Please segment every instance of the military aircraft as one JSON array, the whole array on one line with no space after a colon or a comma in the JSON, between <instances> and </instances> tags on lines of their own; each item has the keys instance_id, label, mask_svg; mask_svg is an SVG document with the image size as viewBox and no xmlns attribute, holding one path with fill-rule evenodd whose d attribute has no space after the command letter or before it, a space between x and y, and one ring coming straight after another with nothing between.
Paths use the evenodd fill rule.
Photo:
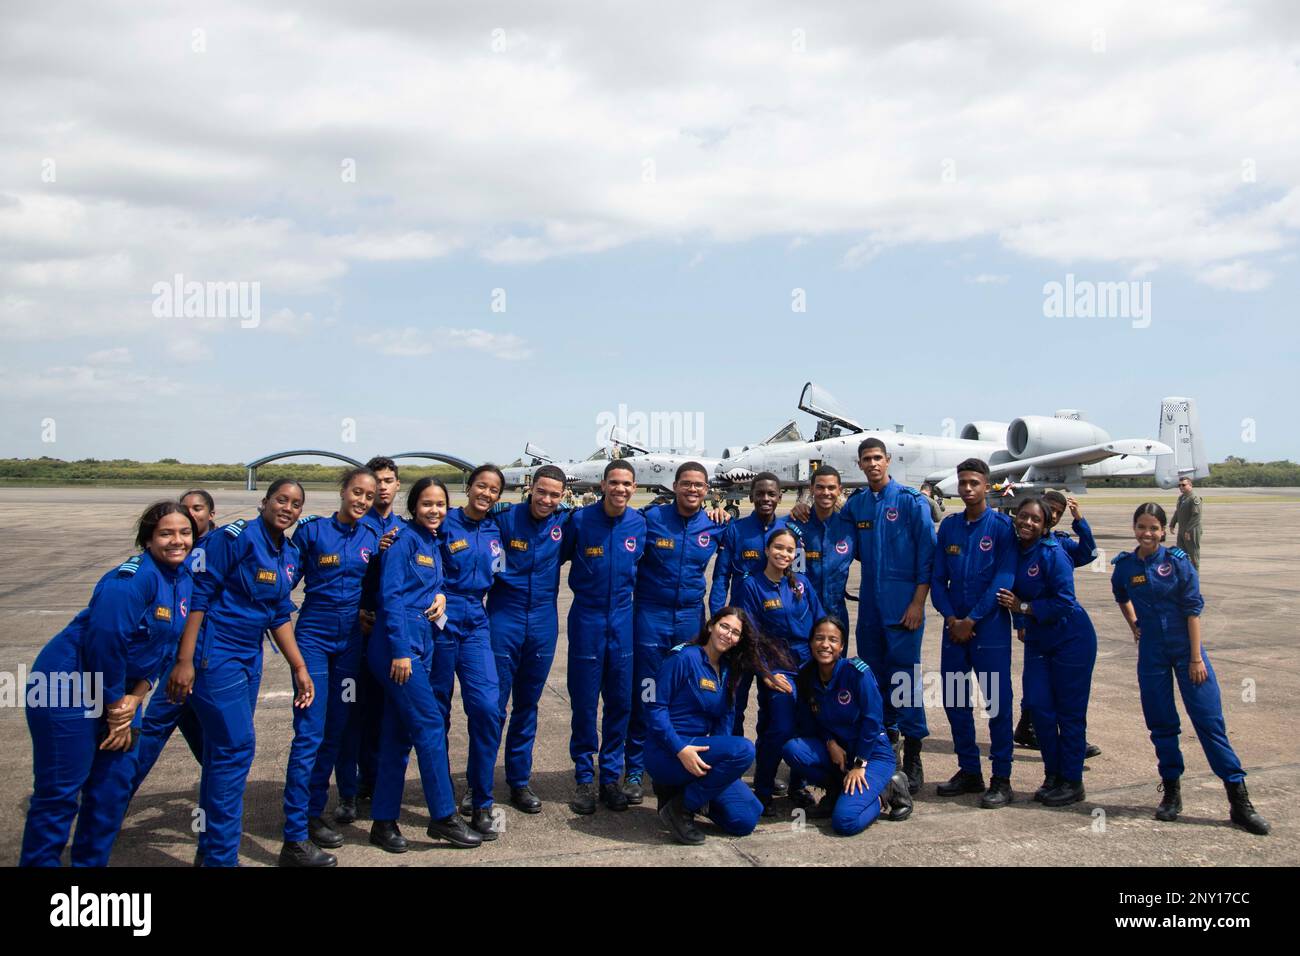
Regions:
<instances>
[{"instance_id":1,"label":"military aircraft","mask_svg":"<svg viewBox=\"0 0 1300 956\"><path fill-rule=\"evenodd\" d=\"M1180 476L1208 477L1209 469L1204 454L1194 399L1168 398L1162 400L1158 439L1116 439L1072 409L1057 411L1054 416L1026 415L1011 422L975 421L965 425L957 438L909 433L897 425L891 430L866 428L845 414L827 391L808 381L801 391L798 408L820 420L813 441L796 440L782 433L759 445L726 450L716 475L725 482L741 485L763 470L776 473L786 487L808 486L812 472L824 462L839 470L847 487L867 483L856 463L858 443L869 436L882 439L891 456L890 476L913 487L929 483L943 497L957 494L956 464L968 457L978 457L989 463L991 479L1004 489L1031 491L1062 487L1076 494L1084 494L1089 479L1153 476L1161 488L1173 488Z\"/></svg>"},{"instance_id":2,"label":"military aircraft","mask_svg":"<svg viewBox=\"0 0 1300 956\"><path fill-rule=\"evenodd\" d=\"M507 489L526 489L530 486L533 475L540 466L551 463L564 470L568 487L576 491L584 491L598 487L603 477L604 468L613 457L618 457L612 449L601 447L585 460L557 461L539 447L530 442L525 445L524 458L530 459L526 465L522 457L503 470Z\"/></svg>"}]
</instances>

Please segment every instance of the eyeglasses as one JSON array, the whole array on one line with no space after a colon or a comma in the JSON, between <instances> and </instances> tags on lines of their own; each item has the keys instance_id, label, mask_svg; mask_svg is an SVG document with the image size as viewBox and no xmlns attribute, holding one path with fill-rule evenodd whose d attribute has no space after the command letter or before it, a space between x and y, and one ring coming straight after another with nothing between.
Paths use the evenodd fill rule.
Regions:
<instances>
[{"instance_id":1,"label":"eyeglasses","mask_svg":"<svg viewBox=\"0 0 1300 956\"><path fill-rule=\"evenodd\" d=\"M740 637L742 634L742 629L725 623L717 623L716 628L723 633L733 637Z\"/></svg>"},{"instance_id":2,"label":"eyeglasses","mask_svg":"<svg viewBox=\"0 0 1300 956\"><path fill-rule=\"evenodd\" d=\"M705 482L690 482L682 481L677 483L679 487L685 490L702 490L707 488L708 484Z\"/></svg>"}]
</instances>

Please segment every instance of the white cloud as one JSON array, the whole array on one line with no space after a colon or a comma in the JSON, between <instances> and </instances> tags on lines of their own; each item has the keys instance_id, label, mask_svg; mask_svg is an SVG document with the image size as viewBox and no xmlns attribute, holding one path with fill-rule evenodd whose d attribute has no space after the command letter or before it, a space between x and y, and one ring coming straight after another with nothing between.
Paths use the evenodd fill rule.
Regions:
<instances>
[{"instance_id":1,"label":"white cloud","mask_svg":"<svg viewBox=\"0 0 1300 956\"><path fill-rule=\"evenodd\" d=\"M1256 267L1243 260L1237 260L1232 262L1217 265L1203 271L1196 277L1203 283L1217 289L1245 292L1262 290L1271 284L1274 275L1267 270Z\"/></svg>"},{"instance_id":2,"label":"white cloud","mask_svg":"<svg viewBox=\"0 0 1300 956\"><path fill-rule=\"evenodd\" d=\"M421 357L452 349L479 351L505 361L515 361L530 358L533 352L525 340L515 334L497 333L475 328L464 329L446 328L421 329L409 326L396 330L375 332L356 337L357 343L382 355L402 357Z\"/></svg>"},{"instance_id":3,"label":"white cloud","mask_svg":"<svg viewBox=\"0 0 1300 956\"><path fill-rule=\"evenodd\" d=\"M201 340L193 337L179 337L168 340L166 351L167 357L183 364L194 364L210 360L213 354L212 349Z\"/></svg>"},{"instance_id":4,"label":"white cloud","mask_svg":"<svg viewBox=\"0 0 1300 956\"><path fill-rule=\"evenodd\" d=\"M967 278L967 281L975 284L998 285L1006 284L1010 277L1005 274L998 274L982 273Z\"/></svg>"},{"instance_id":5,"label":"white cloud","mask_svg":"<svg viewBox=\"0 0 1300 956\"><path fill-rule=\"evenodd\" d=\"M116 347L92 353L85 358L85 363L90 366L99 367L108 366L129 365L133 360L129 349L125 347Z\"/></svg>"},{"instance_id":6,"label":"white cloud","mask_svg":"<svg viewBox=\"0 0 1300 956\"><path fill-rule=\"evenodd\" d=\"M531 357L532 352L525 341L517 335L496 333L474 328L475 329L447 329L447 334L453 346L484 352L503 360L522 360Z\"/></svg>"},{"instance_id":7,"label":"white cloud","mask_svg":"<svg viewBox=\"0 0 1300 956\"><path fill-rule=\"evenodd\" d=\"M864 266L877 257L885 249L882 244L869 241L863 241L852 246L845 252L841 260L841 267L849 269L858 269Z\"/></svg>"}]
</instances>

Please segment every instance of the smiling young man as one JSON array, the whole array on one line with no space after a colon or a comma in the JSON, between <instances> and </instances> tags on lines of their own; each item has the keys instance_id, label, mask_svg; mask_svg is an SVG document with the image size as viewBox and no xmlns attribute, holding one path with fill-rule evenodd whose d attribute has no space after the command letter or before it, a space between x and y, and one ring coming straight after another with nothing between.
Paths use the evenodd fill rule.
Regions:
<instances>
[{"instance_id":1,"label":"smiling young man","mask_svg":"<svg viewBox=\"0 0 1300 956\"><path fill-rule=\"evenodd\" d=\"M958 491L966 510L948 517L940 524L931 591L932 602L945 621L941 657L945 709L951 728L960 770L946 783L938 785L938 796L949 796L984 791L979 749L976 742L973 713L974 692L977 683L989 713L992 777L979 805L985 808L1000 808L1014 799L1010 783L1012 761L1011 621L1009 612L998 604L997 592L1013 588L1016 571L1016 538L1010 517L988 507L989 469L983 460L970 458L957 465Z\"/></svg>"}]
</instances>

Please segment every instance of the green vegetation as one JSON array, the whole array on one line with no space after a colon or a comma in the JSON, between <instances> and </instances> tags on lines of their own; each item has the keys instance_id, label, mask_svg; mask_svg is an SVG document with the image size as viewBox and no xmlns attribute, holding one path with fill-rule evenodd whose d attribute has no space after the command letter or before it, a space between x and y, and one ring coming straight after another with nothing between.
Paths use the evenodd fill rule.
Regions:
<instances>
[{"instance_id":1,"label":"green vegetation","mask_svg":"<svg viewBox=\"0 0 1300 956\"><path fill-rule=\"evenodd\" d=\"M1224 462L1210 465L1211 474L1209 478L1197 479L1194 484L1198 487L1300 487L1300 464L1287 460L1268 462L1251 462L1236 456L1229 456ZM1152 479L1113 479L1098 485L1106 487L1127 488L1152 487Z\"/></svg>"},{"instance_id":2,"label":"green vegetation","mask_svg":"<svg viewBox=\"0 0 1300 956\"><path fill-rule=\"evenodd\" d=\"M190 464L168 458L155 462L140 462L123 459L105 461L88 459L72 462L43 457L36 459L0 459L0 481L17 484L127 482L176 484L235 483L242 485L246 478L247 468L242 464ZM271 481L281 477L289 477L304 483L335 483L341 476L346 466L313 464L279 461L258 468L259 487L264 487ZM461 482L462 476L458 469L447 465L414 466L398 462L403 480L408 483L426 475L433 475L449 482Z\"/></svg>"}]
</instances>

